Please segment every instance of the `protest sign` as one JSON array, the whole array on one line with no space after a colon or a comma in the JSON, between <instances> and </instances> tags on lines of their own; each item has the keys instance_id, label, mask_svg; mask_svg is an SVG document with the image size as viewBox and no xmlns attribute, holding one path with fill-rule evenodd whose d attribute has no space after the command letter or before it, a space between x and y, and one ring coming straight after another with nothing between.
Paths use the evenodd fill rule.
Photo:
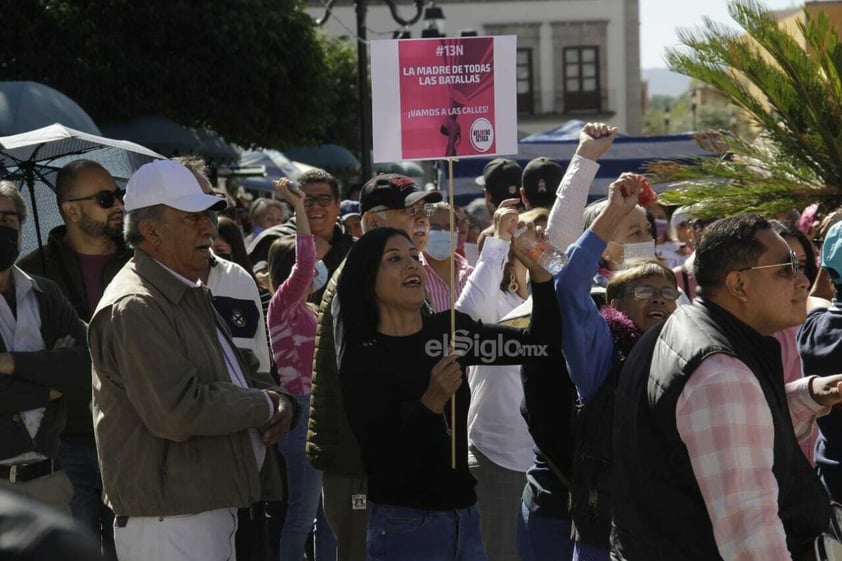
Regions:
<instances>
[{"instance_id":1,"label":"protest sign","mask_svg":"<svg viewBox=\"0 0 842 561\"><path fill-rule=\"evenodd\" d=\"M372 101L374 162L420 159L437 159L471 157L489 157L500 154L515 154L517 150L517 134L515 77L516 37L512 36L444 38L371 42L372 70Z\"/></svg>"}]
</instances>

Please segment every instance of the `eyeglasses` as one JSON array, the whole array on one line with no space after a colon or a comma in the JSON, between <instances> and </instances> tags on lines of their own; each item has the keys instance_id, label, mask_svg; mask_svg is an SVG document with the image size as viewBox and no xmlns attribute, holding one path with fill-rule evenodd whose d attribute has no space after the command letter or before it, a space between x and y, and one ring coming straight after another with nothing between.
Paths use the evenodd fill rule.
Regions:
<instances>
[{"instance_id":1,"label":"eyeglasses","mask_svg":"<svg viewBox=\"0 0 842 561\"><path fill-rule=\"evenodd\" d=\"M402 211L411 217L427 216L428 217L432 215L433 209L432 205L428 204L416 204L409 207L404 208Z\"/></svg>"},{"instance_id":2,"label":"eyeglasses","mask_svg":"<svg viewBox=\"0 0 842 561\"><path fill-rule=\"evenodd\" d=\"M736 270L739 271L756 270L773 268L790 267L784 271L785 278L795 278L801 270L801 267L798 261L798 258L795 252L790 252L790 258L788 262L774 264L761 266L747 267Z\"/></svg>"},{"instance_id":3,"label":"eyeglasses","mask_svg":"<svg viewBox=\"0 0 842 561\"><path fill-rule=\"evenodd\" d=\"M334 197L331 195L319 195L315 197L305 197L303 202L305 207L310 207L314 205L312 204L318 203L319 206L323 207L327 207L334 201Z\"/></svg>"},{"instance_id":4,"label":"eyeglasses","mask_svg":"<svg viewBox=\"0 0 842 561\"><path fill-rule=\"evenodd\" d=\"M181 211L180 213L182 222L189 226L194 226L198 225L203 218L207 218L211 220L211 223L213 223L213 215L216 214L214 211L209 210L202 212L188 213Z\"/></svg>"},{"instance_id":5,"label":"eyeglasses","mask_svg":"<svg viewBox=\"0 0 842 561\"><path fill-rule=\"evenodd\" d=\"M68 199L64 202L76 202L88 200L95 200L101 208L106 209L112 208L117 200L123 202L125 191L121 189L117 189L113 191L104 190L89 196L72 199Z\"/></svg>"},{"instance_id":6,"label":"eyeglasses","mask_svg":"<svg viewBox=\"0 0 842 561\"><path fill-rule=\"evenodd\" d=\"M626 294L632 294L636 300L647 300L653 298L657 292L664 300L673 301L677 300L679 297L679 292L676 288L670 287L662 287L659 291L654 287L647 285L641 285L626 291Z\"/></svg>"}]
</instances>

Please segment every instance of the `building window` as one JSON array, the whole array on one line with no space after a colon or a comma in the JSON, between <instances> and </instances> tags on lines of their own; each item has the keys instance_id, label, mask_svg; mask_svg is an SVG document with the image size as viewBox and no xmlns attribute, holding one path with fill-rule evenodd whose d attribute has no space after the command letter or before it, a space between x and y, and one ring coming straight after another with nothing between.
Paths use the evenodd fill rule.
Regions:
<instances>
[{"instance_id":1,"label":"building window","mask_svg":"<svg viewBox=\"0 0 842 561\"><path fill-rule=\"evenodd\" d=\"M564 63L564 106L566 112L585 111L601 111L601 102L599 78L599 51L597 47L568 47L563 49Z\"/></svg>"},{"instance_id":2,"label":"building window","mask_svg":"<svg viewBox=\"0 0 842 561\"><path fill-rule=\"evenodd\" d=\"M518 113L534 114L534 98L533 94L534 90L533 77L534 77L532 52L532 48L517 48L516 76L517 98L517 109Z\"/></svg>"}]
</instances>

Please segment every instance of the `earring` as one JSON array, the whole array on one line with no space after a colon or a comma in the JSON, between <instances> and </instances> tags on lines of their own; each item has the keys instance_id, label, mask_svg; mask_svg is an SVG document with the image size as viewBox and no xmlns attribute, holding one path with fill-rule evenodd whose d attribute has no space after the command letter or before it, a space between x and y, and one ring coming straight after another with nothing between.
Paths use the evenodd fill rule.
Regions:
<instances>
[{"instance_id":1,"label":"earring","mask_svg":"<svg viewBox=\"0 0 842 561\"><path fill-rule=\"evenodd\" d=\"M509 292L517 292L519 288L514 272L510 272L509 281L508 287L507 287Z\"/></svg>"}]
</instances>

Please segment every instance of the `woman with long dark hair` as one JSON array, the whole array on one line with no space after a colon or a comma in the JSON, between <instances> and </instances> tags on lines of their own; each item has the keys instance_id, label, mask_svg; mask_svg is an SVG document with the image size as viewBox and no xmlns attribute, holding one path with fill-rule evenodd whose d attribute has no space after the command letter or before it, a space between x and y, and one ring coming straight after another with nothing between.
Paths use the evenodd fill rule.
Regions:
<instances>
[{"instance_id":1,"label":"woman with long dark hair","mask_svg":"<svg viewBox=\"0 0 842 561\"><path fill-rule=\"evenodd\" d=\"M241 230L237 224L232 220L221 215L218 220L217 230L218 234L214 241L213 248L214 254L220 257L236 263L241 266L254 278L253 267L246 251Z\"/></svg>"},{"instance_id":2,"label":"woman with long dark hair","mask_svg":"<svg viewBox=\"0 0 842 561\"><path fill-rule=\"evenodd\" d=\"M536 238L533 226L514 243L514 253L530 271L535 307L528 329L483 324L457 311L455 341L450 340L450 313L427 314L425 310L425 272L419 261L418 251L404 232L382 227L366 233L349 252L334 301L335 327L342 391L349 422L360 445L368 479L369 521L367 541L369 560L422 560L485 561L487 557L481 543L473 476L468 472L466 422L470 394L463 367L473 364L518 364L559 354L559 340L544 340L551 324L559 321L550 275L521 250L523 244ZM455 431L455 467L451 466L451 431ZM452 425L449 400L456 399L456 421Z\"/></svg>"}]
</instances>

